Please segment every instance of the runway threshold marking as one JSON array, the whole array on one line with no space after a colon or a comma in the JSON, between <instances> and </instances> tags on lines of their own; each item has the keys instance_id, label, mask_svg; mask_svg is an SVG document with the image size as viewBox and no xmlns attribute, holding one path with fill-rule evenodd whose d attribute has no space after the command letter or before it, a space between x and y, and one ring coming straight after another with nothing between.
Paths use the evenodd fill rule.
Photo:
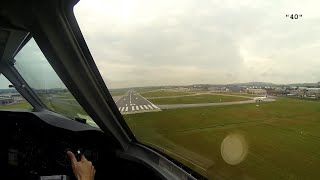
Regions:
<instances>
[{"instance_id":1,"label":"runway threshold marking","mask_svg":"<svg viewBox=\"0 0 320 180\"><path fill-rule=\"evenodd\" d=\"M158 107L153 104L151 105L156 109L160 109Z\"/></svg>"},{"instance_id":2,"label":"runway threshold marking","mask_svg":"<svg viewBox=\"0 0 320 180\"><path fill-rule=\"evenodd\" d=\"M123 113L138 113L138 111L146 112L150 111L159 110L161 109L155 105L148 100L142 96L138 94L132 92L135 92L133 91L129 92L128 92L123 96L126 96L123 100L125 101L124 103L128 102L126 103L128 104L122 104L121 107L118 107L119 111ZM140 106L138 102L138 104L133 101L137 99L144 100L148 101L146 102L142 101L141 105ZM126 102L125 100L127 100ZM139 97L136 97L137 96Z\"/></svg>"}]
</instances>

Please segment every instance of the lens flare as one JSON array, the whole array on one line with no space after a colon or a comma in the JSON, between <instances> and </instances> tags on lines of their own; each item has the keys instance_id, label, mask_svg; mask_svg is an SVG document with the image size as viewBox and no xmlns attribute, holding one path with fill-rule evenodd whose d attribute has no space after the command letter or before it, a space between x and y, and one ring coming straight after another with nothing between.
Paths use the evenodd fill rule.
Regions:
<instances>
[{"instance_id":1,"label":"lens flare","mask_svg":"<svg viewBox=\"0 0 320 180\"><path fill-rule=\"evenodd\" d=\"M225 162L231 165L236 165L242 162L246 157L248 151L248 147L247 143L245 139L241 134L233 133L234 134L229 134L229 135L225 137L221 144L221 155Z\"/></svg>"}]
</instances>

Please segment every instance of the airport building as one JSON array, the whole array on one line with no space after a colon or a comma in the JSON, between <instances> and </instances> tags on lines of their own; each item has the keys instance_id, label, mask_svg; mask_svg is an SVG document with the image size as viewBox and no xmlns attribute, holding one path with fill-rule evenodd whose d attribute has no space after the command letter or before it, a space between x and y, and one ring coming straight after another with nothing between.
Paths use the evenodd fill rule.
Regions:
<instances>
[{"instance_id":1,"label":"airport building","mask_svg":"<svg viewBox=\"0 0 320 180\"><path fill-rule=\"evenodd\" d=\"M309 95L319 95L320 93L320 88L306 88L306 94Z\"/></svg>"},{"instance_id":2,"label":"airport building","mask_svg":"<svg viewBox=\"0 0 320 180\"><path fill-rule=\"evenodd\" d=\"M230 91L236 92L240 92L244 89L242 87L238 86L232 86L228 87Z\"/></svg>"},{"instance_id":3,"label":"airport building","mask_svg":"<svg viewBox=\"0 0 320 180\"><path fill-rule=\"evenodd\" d=\"M264 89L246 89L246 92L249 94L254 94L263 95L267 94L266 90Z\"/></svg>"},{"instance_id":4,"label":"airport building","mask_svg":"<svg viewBox=\"0 0 320 180\"><path fill-rule=\"evenodd\" d=\"M9 104L14 102L14 99L10 97L0 97L0 105L2 105Z\"/></svg>"}]
</instances>

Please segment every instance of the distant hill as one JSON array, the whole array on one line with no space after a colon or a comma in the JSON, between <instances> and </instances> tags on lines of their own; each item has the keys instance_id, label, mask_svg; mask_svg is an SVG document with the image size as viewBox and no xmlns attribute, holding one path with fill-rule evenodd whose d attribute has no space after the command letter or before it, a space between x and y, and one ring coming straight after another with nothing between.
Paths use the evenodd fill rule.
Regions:
<instances>
[{"instance_id":1,"label":"distant hill","mask_svg":"<svg viewBox=\"0 0 320 180\"><path fill-rule=\"evenodd\" d=\"M291 86L306 87L320 87L320 82L314 83L301 83L283 84L279 84L268 82L245 82L244 83L240 83L220 84L196 84L182 85L172 86L174 85L160 86L155 86L135 87L124 88L112 89L108 89L111 91L121 91L132 89L139 91L141 90L145 91L146 90L152 90L161 88L162 89L167 89L181 87L188 88L192 88L196 87L197 88L216 87L225 87L240 86L253 87L251 86L260 87L287 87Z\"/></svg>"},{"instance_id":2,"label":"distant hill","mask_svg":"<svg viewBox=\"0 0 320 180\"><path fill-rule=\"evenodd\" d=\"M304 87L320 87L320 82L316 82L318 83L299 83L289 84L289 86Z\"/></svg>"},{"instance_id":3,"label":"distant hill","mask_svg":"<svg viewBox=\"0 0 320 180\"><path fill-rule=\"evenodd\" d=\"M271 86L278 86L278 85L273 83L267 82L247 82L245 83L237 83L227 84L227 86L256 86L260 87Z\"/></svg>"},{"instance_id":4,"label":"distant hill","mask_svg":"<svg viewBox=\"0 0 320 180\"><path fill-rule=\"evenodd\" d=\"M0 89L0 94L11 93L17 93L17 90L15 89Z\"/></svg>"}]
</instances>

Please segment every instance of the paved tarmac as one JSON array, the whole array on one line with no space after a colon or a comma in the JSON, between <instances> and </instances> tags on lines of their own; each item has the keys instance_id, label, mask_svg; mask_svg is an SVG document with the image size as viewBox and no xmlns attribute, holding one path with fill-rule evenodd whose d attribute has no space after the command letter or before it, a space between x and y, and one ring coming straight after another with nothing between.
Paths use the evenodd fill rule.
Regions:
<instances>
[{"instance_id":1,"label":"paved tarmac","mask_svg":"<svg viewBox=\"0 0 320 180\"><path fill-rule=\"evenodd\" d=\"M144 112L160 111L161 109L157 106L152 103L138 93L132 90L129 90L128 92L116 101L116 104L119 110L122 114L130 114Z\"/></svg>"}]
</instances>

